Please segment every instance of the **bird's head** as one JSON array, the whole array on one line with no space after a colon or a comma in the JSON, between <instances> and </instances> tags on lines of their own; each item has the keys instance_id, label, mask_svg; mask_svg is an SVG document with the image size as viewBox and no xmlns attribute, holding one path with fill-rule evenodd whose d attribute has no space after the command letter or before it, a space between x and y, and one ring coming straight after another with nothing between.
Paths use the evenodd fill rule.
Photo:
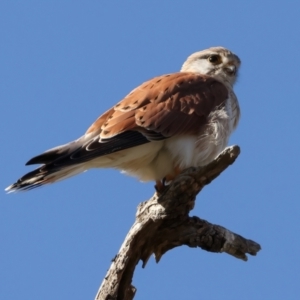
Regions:
<instances>
[{"instance_id":1,"label":"bird's head","mask_svg":"<svg viewBox=\"0 0 300 300\"><path fill-rule=\"evenodd\" d=\"M181 68L181 72L193 72L201 74L208 75L224 83L228 83L232 86L235 82L237 77L239 67L241 63L239 57L227 49L222 47L214 47L197 52L189 56Z\"/></svg>"}]
</instances>

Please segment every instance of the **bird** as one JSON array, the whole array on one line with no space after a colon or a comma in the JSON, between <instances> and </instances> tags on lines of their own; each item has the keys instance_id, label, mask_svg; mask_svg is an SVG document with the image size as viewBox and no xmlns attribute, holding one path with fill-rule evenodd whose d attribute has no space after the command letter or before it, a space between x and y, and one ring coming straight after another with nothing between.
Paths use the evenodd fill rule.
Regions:
<instances>
[{"instance_id":1,"label":"bird","mask_svg":"<svg viewBox=\"0 0 300 300\"><path fill-rule=\"evenodd\" d=\"M213 47L194 53L187 58L179 72L171 73L155 77L143 83L134 89L118 103L101 115L87 130L84 135L69 143L51 149L30 159L25 165L40 164L38 168L28 173L6 188L6 192L25 191L62 180L93 168L110 168L119 169L124 173L135 177L144 182L153 181L158 192L163 191L167 184L176 178L180 172L187 168L207 165L227 146L230 135L237 127L240 117L240 109L238 100L233 90L241 63L238 56L224 47Z\"/></svg>"}]
</instances>

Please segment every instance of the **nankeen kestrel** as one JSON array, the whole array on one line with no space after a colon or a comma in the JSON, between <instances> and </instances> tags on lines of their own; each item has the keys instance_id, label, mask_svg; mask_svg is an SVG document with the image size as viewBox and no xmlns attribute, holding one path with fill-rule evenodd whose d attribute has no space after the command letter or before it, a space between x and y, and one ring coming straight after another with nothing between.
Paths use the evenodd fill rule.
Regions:
<instances>
[{"instance_id":1,"label":"nankeen kestrel","mask_svg":"<svg viewBox=\"0 0 300 300\"><path fill-rule=\"evenodd\" d=\"M9 192L31 189L67 178L92 168L116 168L143 181L156 181L157 190L163 188L163 183L172 179L182 170L191 166L200 166L208 164L226 147L230 135L238 124L240 113L238 101L233 89L240 64L240 59L230 51L222 47L215 47L192 54L184 63L180 72L159 76L147 81L136 88L117 104L99 117L88 129L85 134L75 141L54 148L29 160L26 165L41 164L41 166L20 178L17 182L5 189Z\"/></svg>"}]
</instances>

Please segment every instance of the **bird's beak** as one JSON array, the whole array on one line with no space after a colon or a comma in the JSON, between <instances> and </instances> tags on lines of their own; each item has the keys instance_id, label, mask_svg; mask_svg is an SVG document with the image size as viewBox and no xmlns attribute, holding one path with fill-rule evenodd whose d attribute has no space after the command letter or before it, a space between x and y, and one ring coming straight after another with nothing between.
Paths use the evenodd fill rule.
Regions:
<instances>
[{"instance_id":1,"label":"bird's beak","mask_svg":"<svg viewBox=\"0 0 300 300\"><path fill-rule=\"evenodd\" d=\"M235 75L236 73L236 66L231 64L232 65L227 65L224 69L227 74L231 76Z\"/></svg>"}]
</instances>

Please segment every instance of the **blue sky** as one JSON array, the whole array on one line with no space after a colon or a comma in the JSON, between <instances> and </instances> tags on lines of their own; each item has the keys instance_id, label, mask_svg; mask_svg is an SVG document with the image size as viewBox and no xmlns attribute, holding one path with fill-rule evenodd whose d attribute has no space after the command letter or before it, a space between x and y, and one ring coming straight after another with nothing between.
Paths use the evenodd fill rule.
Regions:
<instances>
[{"instance_id":1,"label":"blue sky","mask_svg":"<svg viewBox=\"0 0 300 300\"><path fill-rule=\"evenodd\" d=\"M236 163L199 194L193 214L261 243L262 248L257 257L250 257L246 263L224 254L215 254L196 249L181 247L168 252L157 265L152 257L144 270L138 266L132 283L138 288L136 299L297 299L299 293L300 261L298 252L300 223L299 140L299 92L300 4L295 1L121 1L29 1L0 1L0 66L1 132L2 140L0 185L3 189L32 168L23 166L28 159L52 147L78 138L99 115L118 101L137 85L154 76L177 71L188 55L211 46L225 46L239 55L242 61L240 76L235 88L242 110L241 123L229 142L240 145L242 152ZM114 170L92 170L68 180L30 192L6 195L3 191L0 201L0 299L93 299L110 263L133 222L138 203L152 197L153 183L143 184Z\"/></svg>"}]
</instances>

